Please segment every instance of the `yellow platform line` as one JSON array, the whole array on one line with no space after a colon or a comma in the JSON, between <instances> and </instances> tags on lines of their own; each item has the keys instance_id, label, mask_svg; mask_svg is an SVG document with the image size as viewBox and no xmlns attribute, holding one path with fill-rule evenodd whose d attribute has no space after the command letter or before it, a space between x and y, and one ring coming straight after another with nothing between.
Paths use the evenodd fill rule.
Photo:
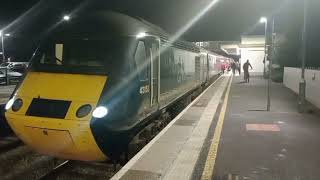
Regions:
<instances>
[{"instance_id":1,"label":"yellow platform line","mask_svg":"<svg viewBox=\"0 0 320 180\"><path fill-rule=\"evenodd\" d=\"M232 82L232 78L233 78L231 75L231 79L228 86L224 100L219 117L215 130L212 142L210 146L210 147L206 161L203 173L202 172L201 180L211 180L212 177L214 173L214 168L217 155L218 148L222 130L226 112L228 100Z\"/></svg>"}]
</instances>

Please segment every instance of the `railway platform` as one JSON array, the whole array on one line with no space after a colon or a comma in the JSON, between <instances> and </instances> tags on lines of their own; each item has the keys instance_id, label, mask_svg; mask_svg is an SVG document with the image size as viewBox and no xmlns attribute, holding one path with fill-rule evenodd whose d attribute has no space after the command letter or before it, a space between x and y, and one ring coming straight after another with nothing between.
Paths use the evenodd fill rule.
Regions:
<instances>
[{"instance_id":1,"label":"railway platform","mask_svg":"<svg viewBox=\"0 0 320 180\"><path fill-rule=\"evenodd\" d=\"M137 179L203 179L226 180L309 180L318 179L320 175L319 167L320 157L318 153L320 149L320 142L318 138L320 134L320 115L317 109L313 109L312 113L299 114L297 104L297 95L281 84L272 83L271 90L271 112L266 111L267 83L262 77L252 77L250 83L242 83L242 76L223 75L196 99L184 110L162 131L118 172L112 179L116 180Z\"/></svg>"}]
</instances>

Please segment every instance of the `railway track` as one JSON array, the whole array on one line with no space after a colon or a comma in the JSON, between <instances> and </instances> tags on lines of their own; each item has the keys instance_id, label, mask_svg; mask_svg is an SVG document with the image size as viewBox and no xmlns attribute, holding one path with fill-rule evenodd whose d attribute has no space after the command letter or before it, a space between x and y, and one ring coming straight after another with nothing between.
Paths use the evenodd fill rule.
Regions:
<instances>
[{"instance_id":1,"label":"railway track","mask_svg":"<svg viewBox=\"0 0 320 180\"><path fill-rule=\"evenodd\" d=\"M18 139L19 138L12 136L8 136L10 137L6 137L0 138L0 153L2 153L6 152L23 145L22 141Z\"/></svg>"},{"instance_id":2,"label":"railway track","mask_svg":"<svg viewBox=\"0 0 320 180\"><path fill-rule=\"evenodd\" d=\"M27 179L36 179L46 172L50 171L54 167L62 161L54 158L54 157L42 155L33 151L25 145L21 145L0 154L0 180Z\"/></svg>"},{"instance_id":3,"label":"railway track","mask_svg":"<svg viewBox=\"0 0 320 180\"><path fill-rule=\"evenodd\" d=\"M38 180L54 179L56 179L59 174L60 173L66 170L67 167L68 169L68 165L69 167L71 163L72 165L71 161L67 160L65 161L64 161L55 167L51 170L46 173L38 178Z\"/></svg>"},{"instance_id":4,"label":"railway track","mask_svg":"<svg viewBox=\"0 0 320 180\"><path fill-rule=\"evenodd\" d=\"M36 179L39 180L73 180L71 179L80 180L102 179L110 179L115 173L117 171L121 168L119 165L115 172L113 164L105 163L101 163L83 162L66 160L60 164L55 167L50 171L38 178Z\"/></svg>"}]
</instances>

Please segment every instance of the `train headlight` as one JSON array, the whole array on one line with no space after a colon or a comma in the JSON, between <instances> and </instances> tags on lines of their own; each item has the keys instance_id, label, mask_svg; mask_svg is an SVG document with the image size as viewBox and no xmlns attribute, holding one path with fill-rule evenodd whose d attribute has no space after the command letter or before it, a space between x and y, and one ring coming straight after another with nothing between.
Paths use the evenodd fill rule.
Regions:
<instances>
[{"instance_id":1,"label":"train headlight","mask_svg":"<svg viewBox=\"0 0 320 180\"><path fill-rule=\"evenodd\" d=\"M13 98L9 100L5 106L5 109L8 110L11 108L14 102L14 98Z\"/></svg>"},{"instance_id":2,"label":"train headlight","mask_svg":"<svg viewBox=\"0 0 320 180\"><path fill-rule=\"evenodd\" d=\"M105 117L108 113L108 109L107 108L103 106L100 106L96 108L95 109L93 112L93 117L97 118L101 118Z\"/></svg>"},{"instance_id":3,"label":"train headlight","mask_svg":"<svg viewBox=\"0 0 320 180\"><path fill-rule=\"evenodd\" d=\"M82 106L77 110L76 115L78 118L82 118L86 116L91 112L92 108L92 106L88 104Z\"/></svg>"},{"instance_id":4,"label":"train headlight","mask_svg":"<svg viewBox=\"0 0 320 180\"><path fill-rule=\"evenodd\" d=\"M18 98L20 99L16 99L13 104L12 106L12 110L15 112L19 111L23 105L23 103L22 99Z\"/></svg>"}]
</instances>

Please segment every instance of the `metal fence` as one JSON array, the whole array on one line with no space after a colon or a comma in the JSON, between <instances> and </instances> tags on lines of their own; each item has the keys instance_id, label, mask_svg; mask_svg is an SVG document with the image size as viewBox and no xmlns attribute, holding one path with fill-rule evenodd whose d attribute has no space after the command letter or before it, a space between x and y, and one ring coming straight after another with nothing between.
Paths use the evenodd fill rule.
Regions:
<instances>
[{"instance_id":1,"label":"metal fence","mask_svg":"<svg viewBox=\"0 0 320 180\"><path fill-rule=\"evenodd\" d=\"M18 72L6 67L0 67L0 85L14 85L20 82L22 75L22 73Z\"/></svg>"},{"instance_id":2,"label":"metal fence","mask_svg":"<svg viewBox=\"0 0 320 180\"><path fill-rule=\"evenodd\" d=\"M10 85L10 76L8 75L9 69L6 67L0 67L0 84L3 85Z\"/></svg>"},{"instance_id":3,"label":"metal fence","mask_svg":"<svg viewBox=\"0 0 320 180\"><path fill-rule=\"evenodd\" d=\"M306 67L306 69L313 70L315 70L320 71L320 67Z\"/></svg>"}]
</instances>

